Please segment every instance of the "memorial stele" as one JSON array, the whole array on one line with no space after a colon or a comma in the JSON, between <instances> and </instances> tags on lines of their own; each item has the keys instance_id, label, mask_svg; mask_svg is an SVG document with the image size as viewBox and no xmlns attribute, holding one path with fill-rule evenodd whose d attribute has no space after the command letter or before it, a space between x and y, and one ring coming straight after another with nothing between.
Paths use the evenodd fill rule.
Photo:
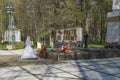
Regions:
<instances>
[{"instance_id":1,"label":"memorial stele","mask_svg":"<svg viewBox=\"0 0 120 80\"><path fill-rule=\"evenodd\" d=\"M113 0L112 9L113 11L112 12L108 12L107 17L107 42L110 43L116 43L120 42L120 0Z\"/></svg>"}]
</instances>

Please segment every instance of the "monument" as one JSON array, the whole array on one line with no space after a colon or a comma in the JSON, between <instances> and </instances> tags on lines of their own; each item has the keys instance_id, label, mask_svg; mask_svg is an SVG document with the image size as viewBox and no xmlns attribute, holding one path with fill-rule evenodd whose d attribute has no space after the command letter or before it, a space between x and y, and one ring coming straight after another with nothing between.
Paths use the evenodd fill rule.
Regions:
<instances>
[{"instance_id":1,"label":"monument","mask_svg":"<svg viewBox=\"0 0 120 80\"><path fill-rule=\"evenodd\" d=\"M110 46L120 46L120 0L113 0L113 4L112 7L113 11L108 13L107 16L107 42L109 45Z\"/></svg>"},{"instance_id":2,"label":"monument","mask_svg":"<svg viewBox=\"0 0 120 80\"><path fill-rule=\"evenodd\" d=\"M113 0L113 2L112 7L113 11L120 9L120 0Z\"/></svg>"},{"instance_id":3,"label":"monument","mask_svg":"<svg viewBox=\"0 0 120 80\"><path fill-rule=\"evenodd\" d=\"M10 42L9 43L10 46L11 44L10 43L17 42L21 42L21 33L19 29L17 29L15 24L14 17L14 10L13 6L10 5L6 7L6 10L9 16L9 24L7 28L4 33L4 40L2 41L6 42Z\"/></svg>"}]
</instances>

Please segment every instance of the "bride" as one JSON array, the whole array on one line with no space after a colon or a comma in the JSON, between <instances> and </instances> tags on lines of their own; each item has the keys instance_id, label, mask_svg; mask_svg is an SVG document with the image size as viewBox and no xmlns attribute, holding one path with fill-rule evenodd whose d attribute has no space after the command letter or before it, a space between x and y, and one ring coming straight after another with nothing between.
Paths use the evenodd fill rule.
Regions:
<instances>
[{"instance_id":1,"label":"bride","mask_svg":"<svg viewBox=\"0 0 120 80\"><path fill-rule=\"evenodd\" d=\"M21 56L21 59L33 58L37 58L37 55L35 51L31 46L30 36L27 36L27 38L25 44L25 48Z\"/></svg>"}]
</instances>

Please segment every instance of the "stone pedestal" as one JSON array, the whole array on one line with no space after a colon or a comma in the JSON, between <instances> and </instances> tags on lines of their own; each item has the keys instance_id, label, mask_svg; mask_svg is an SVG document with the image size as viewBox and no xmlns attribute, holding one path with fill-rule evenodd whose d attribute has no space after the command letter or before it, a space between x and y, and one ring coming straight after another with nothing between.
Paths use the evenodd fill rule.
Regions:
<instances>
[{"instance_id":1,"label":"stone pedestal","mask_svg":"<svg viewBox=\"0 0 120 80\"><path fill-rule=\"evenodd\" d=\"M15 46L13 45L8 45L5 47L9 50L15 49Z\"/></svg>"}]
</instances>

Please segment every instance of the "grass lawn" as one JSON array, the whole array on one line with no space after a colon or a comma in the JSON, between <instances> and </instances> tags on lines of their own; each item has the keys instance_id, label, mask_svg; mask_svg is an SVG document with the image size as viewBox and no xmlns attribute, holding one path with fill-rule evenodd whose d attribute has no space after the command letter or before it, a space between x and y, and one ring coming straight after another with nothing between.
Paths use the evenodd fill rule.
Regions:
<instances>
[{"instance_id":1,"label":"grass lawn","mask_svg":"<svg viewBox=\"0 0 120 80\"><path fill-rule=\"evenodd\" d=\"M24 47L24 42L19 42L21 43L10 43L10 45L16 46L15 47L15 49L23 49ZM0 43L0 50L5 49L6 49L6 47L8 44L9 43Z\"/></svg>"},{"instance_id":2,"label":"grass lawn","mask_svg":"<svg viewBox=\"0 0 120 80\"><path fill-rule=\"evenodd\" d=\"M15 47L15 49L23 49L24 47L24 42L19 42L21 43L13 43L13 44ZM103 48L105 46L102 44L89 44L88 47L91 48ZM5 47L9 44L7 43L2 44L4 43L0 43L0 50L5 49L7 48ZM31 46L34 48L36 48L37 45L33 45L35 46ZM83 46L84 46L84 45L83 44Z\"/></svg>"},{"instance_id":3,"label":"grass lawn","mask_svg":"<svg viewBox=\"0 0 120 80\"><path fill-rule=\"evenodd\" d=\"M15 49L23 49L24 47L24 42L21 42L17 43L9 43L14 46L15 46ZM0 43L0 50L5 49L7 48L5 47L9 44L7 43ZM36 48L37 45L35 44L31 46L34 48Z\"/></svg>"},{"instance_id":4,"label":"grass lawn","mask_svg":"<svg viewBox=\"0 0 120 80\"><path fill-rule=\"evenodd\" d=\"M102 44L89 44L88 47L93 48L103 48L105 46Z\"/></svg>"}]
</instances>

